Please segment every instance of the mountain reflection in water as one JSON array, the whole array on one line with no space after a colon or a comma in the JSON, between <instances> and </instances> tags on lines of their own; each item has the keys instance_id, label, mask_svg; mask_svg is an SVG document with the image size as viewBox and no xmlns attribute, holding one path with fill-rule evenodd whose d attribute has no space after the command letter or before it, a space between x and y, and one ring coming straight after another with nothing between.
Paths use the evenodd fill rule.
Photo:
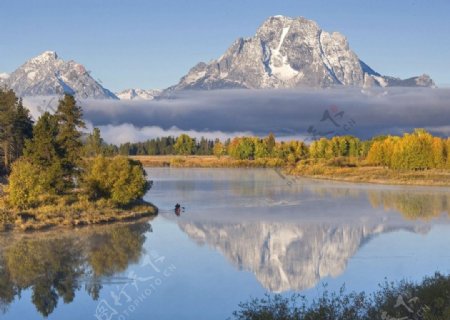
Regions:
<instances>
[{"instance_id":1,"label":"mountain reflection in water","mask_svg":"<svg viewBox=\"0 0 450 320\"><path fill-rule=\"evenodd\" d=\"M381 224L377 225L344 225L340 226L325 224L306 224L252 223L244 224L180 223L180 228L191 238L201 244L207 244L224 254L228 259L240 269L248 270L254 273L259 282L268 290L272 292L280 292L292 290L299 291L314 287L324 277L337 277L345 271L348 261L365 242L369 241L371 237L401 228ZM412 232L427 232L430 227L411 227L403 227Z\"/></svg>"},{"instance_id":2,"label":"mountain reflection in water","mask_svg":"<svg viewBox=\"0 0 450 320\"><path fill-rule=\"evenodd\" d=\"M143 222L24 234L0 233L0 308L7 312L1 316L12 320L36 318L40 315L56 319L77 319L94 315L103 299L120 312L129 310L124 306L117 306L112 294L126 285L132 298L138 298L153 282L148 282L137 290L133 285L133 274L143 280L159 274L149 265L145 265L146 258L159 251L175 269L128 319L148 319L149 313L159 319L225 319L244 300L251 296L261 296L266 292L295 292L307 295L315 294L325 282L337 290L344 282L348 288L370 292L386 277L394 281L408 277L417 280L436 271L449 272L450 259L446 250L450 241L450 228L448 214L450 203L450 188L410 187L344 183L287 177L274 170L248 169L196 169L150 168L148 173L155 185L145 197L160 208L160 215L149 223ZM186 208L178 217L173 210L176 203Z\"/></svg>"},{"instance_id":3,"label":"mountain reflection in water","mask_svg":"<svg viewBox=\"0 0 450 320\"><path fill-rule=\"evenodd\" d=\"M191 189L199 191L206 200L203 205L185 214L182 219L176 219L181 230L200 245L208 245L221 253L240 270L250 270L262 285L271 292L300 291L315 287L324 277L337 277L345 271L348 262L362 246L376 236L400 230L423 234L428 233L434 223L447 223L450 203L450 193L448 188L405 187L345 183L285 177L277 172L252 170L248 172L236 172L240 177L234 177L235 172L220 172L220 178L207 175L202 185L196 177L196 172L177 171L183 178L169 182L178 193L177 197L185 197L186 185ZM222 194L216 198L209 197L208 189L212 191ZM200 202L195 195L188 195L191 202Z\"/></svg>"}]
</instances>

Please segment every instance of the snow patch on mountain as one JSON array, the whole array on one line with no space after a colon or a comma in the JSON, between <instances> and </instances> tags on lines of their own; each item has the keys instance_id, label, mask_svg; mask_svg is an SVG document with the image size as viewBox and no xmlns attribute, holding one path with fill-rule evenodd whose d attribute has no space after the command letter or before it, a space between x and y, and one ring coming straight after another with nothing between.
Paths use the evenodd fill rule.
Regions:
<instances>
[{"instance_id":1,"label":"snow patch on mountain","mask_svg":"<svg viewBox=\"0 0 450 320\"><path fill-rule=\"evenodd\" d=\"M291 67L287 60L287 56L282 54L281 54L280 50L285 38L288 33L290 29L290 25L283 28L279 44L278 44L277 48L273 49L270 60L269 66L273 74L278 78L282 80L288 80L296 76L299 72Z\"/></svg>"},{"instance_id":2,"label":"snow patch on mountain","mask_svg":"<svg viewBox=\"0 0 450 320\"><path fill-rule=\"evenodd\" d=\"M0 73L0 81L3 80L4 80L8 79L10 75L7 73Z\"/></svg>"}]
</instances>

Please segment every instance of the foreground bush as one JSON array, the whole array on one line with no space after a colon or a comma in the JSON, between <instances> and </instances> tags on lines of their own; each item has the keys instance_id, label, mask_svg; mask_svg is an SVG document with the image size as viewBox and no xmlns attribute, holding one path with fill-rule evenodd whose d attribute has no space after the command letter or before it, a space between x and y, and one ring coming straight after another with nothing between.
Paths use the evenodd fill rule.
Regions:
<instances>
[{"instance_id":1,"label":"foreground bush","mask_svg":"<svg viewBox=\"0 0 450 320\"><path fill-rule=\"evenodd\" d=\"M150 185L146 179L146 174L140 162L123 157L106 158L100 156L88 162L87 167L81 177L81 182L84 192L86 192L90 200L107 199L118 205L126 205L142 198L149 189Z\"/></svg>"},{"instance_id":2,"label":"foreground bush","mask_svg":"<svg viewBox=\"0 0 450 320\"><path fill-rule=\"evenodd\" d=\"M139 162L123 157L116 157L111 159L99 157L87 163L80 178L80 184L82 191L88 195L89 200L96 201L102 199L116 205L124 206L142 198L149 189L149 185L146 179L146 174L142 166ZM33 163L28 158L22 158L13 164L11 174L9 178L8 195L8 203L13 207L20 209L26 209L35 207L46 204L49 200L54 199L56 195L63 199L64 183L64 179L61 168L57 163L53 164L47 169ZM66 194L74 194L80 192L79 191Z\"/></svg>"},{"instance_id":3,"label":"foreground bush","mask_svg":"<svg viewBox=\"0 0 450 320\"><path fill-rule=\"evenodd\" d=\"M61 166L57 163L52 164L49 168L44 168L31 162L28 158L21 158L12 165L11 172L9 179L8 194L8 202L14 207L24 209L36 206L42 203L48 197L61 193L63 189L64 185Z\"/></svg>"},{"instance_id":4,"label":"foreground bush","mask_svg":"<svg viewBox=\"0 0 450 320\"><path fill-rule=\"evenodd\" d=\"M346 294L344 288L337 293L330 293L325 291L321 297L309 303L304 296L296 295L286 298L280 295L268 296L261 299L254 299L239 305L240 310L233 312L234 319L239 320L367 320L384 319L446 320L450 319L450 276L445 276L438 273L431 277L427 277L419 284L403 281L399 283L386 283L380 286L380 290L371 295L367 295L363 292Z\"/></svg>"},{"instance_id":5,"label":"foreground bush","mask_svg":"<svg viewBox=\"0 0 450 320\"><path fill-rule=\"evenodd\" d=\"M37 204L39 195L43 193L42 187L39 183L39 174L40 176L39 168L31 163L31 162L24 159L20 159L13 164L11 173L9 179L9 185L8 189L9 193L9 202L14 206L21 208L25 208Z\"/></svg>"}]
</instances>

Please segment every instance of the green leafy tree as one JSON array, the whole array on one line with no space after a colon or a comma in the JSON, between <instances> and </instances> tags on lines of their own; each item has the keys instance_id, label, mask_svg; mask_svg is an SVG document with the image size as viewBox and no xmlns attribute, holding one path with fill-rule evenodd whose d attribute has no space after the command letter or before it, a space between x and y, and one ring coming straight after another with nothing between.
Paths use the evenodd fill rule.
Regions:
<instances>
[{"instance_id":1,"label":"green leafy tree","mask_svg":"<svg viewBox=\"0 0 450 320\"><path fill-rule=\"evenodd\" d=\"M395 166L394 162L400 161L400 158L396 158L399 151L400 145L400 139L397 137L388 136L381 139L374 139L374 140L368 153L367 159L369 163L376 165L380 165L386 167L390 167Z\"/></svg>"},{"instance_id":2,"label":"green leafy tree","mask_svg":"<svg viewBox=\"0 0 450 320\"><path fill-rule=\"evenodd\" d=\"M125 157L119 156L109 159L100 156L88 162L88 165L84 172L81 176L82 186L92 201L93 200L106 199L111 200L114 204L124 206L142 198L148 190L150 186L146 178L146 174L140 162L135 161Z\"/></svg>"},{"instance_id":3,"label":"green leafy tree","mask_svg":"<svg viewBox=\"0 0 450 320\"><path fill-rule=\"evenodd\" d=\"M66 191L66 185L64 181L64 173L59 154L58 146L56 142L57 128L56 118L48 113L44 113L39 119L33 130L33 138L26 141L26 145L24 153L25 157L15 162L11 169L11 173L9 179L8 198L11 204L20 208L26 208L38 205L40 202L45 200L45 196L52 195L61 194Z\"/></svg>"},{"instance_id":4,"label":"green leafy tree","mask_svg":"<svg viewBox=\"0 0 450 320\"><path fill-rule=\"evenodd\" d=\"M287 162L288 164L293 165L298 161L307 157L308 153L308 149L306 145L302 142L298 141L289 141L287 142L282 142L276 145L275 149L275 153L278 158L283 160Z\"/></svg>"},{"instance_id":5,"label":"green leafy tree","mask_svg":"<svg viewBox=\"0 0 450 320\"><path fill-rule=\"evenodd\" d=\"M311 157L319 159L327 159L332 157L333 155L332 148L329 140L328 139L323 137L317 141L314 141L311 145L310 149L311 153Z\"/></svg>"},{"instance_id":6,"label":"green leafy tree","mask_svg":"<svg viewBox=\"0 0 450 320\"><path fill-rule=\"evenodd\" d=\"M214 144L213 150L213 154L218 158L219 158L224 155L225 155L226 151L226 150L223 144L217 139Z\"/></svg>"},{"instance_id":7,"label":"green leafy tree","mask_svg":"<svg viewBox=\"0 0 450 320\"><path fill-rule=\"evenodd\" d=\"M431 168L433 167L433 161L432 144L433 138L429 133L422 129L417 129L411 134L406 133L398 142L395 148L392 157L392 167L396 169L419 170Z\"/></svg>"},{"instance_id":8,"label":"green leafy tree","mask_svg":"<svg viewBox=\"0 0 450 320\"><path fill-rule=\"evenodd\" d=\"M24 209L38 204L40 195L44 193L44 188L39 180L41 173L39 166L33 165L28 159L20 159L13 164L11 173L9 178L8 199L13 206Z\"/></svg>"},{"instance_id":9,"label":"green leafy tree","mask_svg":"<svg viewBox=\"0 0 450 320\"><path fill-rule=\"evenodd\" d=\"M447 138L446 143L446 168L449 169L450 169L450 138Z\"/></svg>"},{"instance_id":10,"label":"green leafy tree","mask_svg":"<svg viewBox=\"0 0 450 320\"><path fill-rule=\"evenodd\" d=\"M320 151L318 141L315 141L311 143L309 147L309 153L311 158L316 159L323 158L323 154L321 154L321 149Z\"/></svg>"},{"instance_id":11,"label":"green leafy tree","mask_svg":"<svg viewBox=\"0 0 450 320\"><path fill-rule=\"evenodd\" d=\"M31 162L29 158L21 158L13 163L11 173L9 177L8 196L9 203L15 207L25 209L36 206L46 201L49 196L61 194L65 191L62 179L63 173L62 168L58 162L54 163L50 167L44 168Z\"/></svg>"},{"instance_id":12,"label":"green leafy tree","mask_svg":"<svg viewBox=\"0 0 450 320\"><path fill-rule=\"evenodd\" d=\"M382 165L384 161L383 146L383 142L379 141L375 141L368 152L367 159L368 162L375 165Z\"/></svg>"},{"instance_id":13,"label":"green leafy tree","mask_svg":"<svg viewBox=\"0 0 450 320\"><path fill-rule=\"evenodd\" d=\"M348 155L352 157L359 157L361 154L361 142L358 138L354 137L349 137L349 153Z\"/></svg>"},{"instance_id":14,"label":"green leafy tree","mask_svg":"<svg viewBox=\"0 0 450 320\"><path fill-rule=\"evenodd\" d=\"M269 152L268 141L267 139L260 139L255 137L253 140L254 146L255 152L254 150L255 158L255 159L266 158L270 156L273 151L273 147L271 152L270 150Z\"/></svg>"},{"instance_id":15,"label":"green leafy tree","mask_svg":"<svg viewBox=\"0 0 450 320\"><path fill-rule=\"evenodd\" d=\"M237 137L233 139L229 145L228 150L228 154L235 159L244 160L254 159L255 155L255 149L254 138L248 137L243 137L239 138Z\"/></svg>"},{"instance_id":16,"label":"green leafy tree","mask_svg":"<svg viewBox=\"0 0 450 320\"><path fill-rule=\"evenodd\" d=\"M359 154L362 157L360 158L365 158L367 157L372 144L372 141L368 140L370 141L360 141Z\"/></svg>"},{"instance_id":17,"label":"green leafy tree","mask_svg":"<svg viewBox=\"0 0 450 320\"><path fill-rule=\"evenodd\" d=\"M349 146L350 148L349 142L346 137L333 137L332 141L335 141L337 151L335 152L335 156L340 157L344 157L349 155Z\"/></svg>"},{"instance_id":18,"label":"green leafy tree","mask_svg":"<svg viewBox=\"0 0 450 320\"><path fill-rule=\"evenodd\" d=\"M191 155L193 152L195 144L193 139L186 134L181 134L177 139L174 148L177 153L177 154L184 155Z\"/></svg>"},{"instance_id":19,"label":"green leafy tree","mask_svg":"<svg viewBox=\"0 0 450 320\"><path fill-rule=\"evenodd\" d=\"M446 152L445 143L443 139L437 137L433 137L432 142L432 149L433 167L436 168L444 168L446 163Z\"/></svg>"}]
</instances>

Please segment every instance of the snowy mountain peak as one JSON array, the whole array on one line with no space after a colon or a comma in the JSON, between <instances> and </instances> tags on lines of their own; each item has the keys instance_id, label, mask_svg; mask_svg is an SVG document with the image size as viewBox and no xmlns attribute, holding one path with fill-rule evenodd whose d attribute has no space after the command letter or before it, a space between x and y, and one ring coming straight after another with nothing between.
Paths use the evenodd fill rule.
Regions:
<instances>
[{"instance_id":1,"label":"snowy mountain peak","mask_svg":"<svg viewBox=\"0 0 450 320\"><path fill-rule=\"evenodd\" d=\"M0 81L8 79L10 75L7 73L0 73Z\"/></svg>"},{"instance_id":2,"label":"snowy mountain peak","mask_svg":"<svg viewBox=\"0 0 450 320\"><path fill-rule=\"evenodd\" d=\"M434 82L428 74L422 74L422 75L417 77L416 80L416 82L417 86L428 87L435 87L435 83Z\"/></svg>"},{"instance_id":3,"label":"snowy mountain peak","mask_svg":"<svg viewBox=\"0 0 450 320\"><path fill-rule=\"evenodd\" d=\"M95 80L91 76L84 66L74 61L65 61L59 58L56 52L52 51L46 51L41 54L29 60L16 70L6 79L1 82L13 90L20 96L35 96L58 95L65 93L73 94L80 98L109 99L118 99L113 93L103 87Z\"/></svg>"},{"instance_id":4,"label":"snowy mountain peak","mask_svg":"<svg viewBox=\"0 0 450 320\"><path fill-rule=\"evenodd\" d=\"M121 100L152 100L156 98L161 94L161 90L153 89L146 90L142 89L127 89L115 94Z\"/></svg>"},{"instance_id":5,"label":"snowy mountain peak","mask_svg":"<svg viewBox=\"0 0 450 320\"><path fill-rule=\"evenodd\" d=\"M262 23L253 37L237 39L219 59L214 60L209 63L200 63L191 69L186 76L182 77L178 84L168 89L167 91L190 89L252 88L250 89L271 88L326 87L335 85L358 86L431 86L432 80L425 77L417 77L405 80L380 75L363 62L359 58L351 49L347 38L339 32L326 32L314 21L301 17L294 18L279 15L270 17Z\"/></svg>"},{"instance_id":6,"label":"snowy mountain peak","mask_svg":"<svg viewBox=\"0 0 450 320\"><path fill-rule=\"evenodd\" d=\"M292 22L293 18L282 15L274 15L276 16L272 16L265 20L262 25L263 26L267 24L272 24L281 22L281 23L285 22L286 23Z\"/></svg>"},{"instance_id":7,"label":"snowy mountain peak","mask_svg":"<svg viewBox=\"0 0 450 320\"><path fill-rule=\"evenodd\" d=\"M37 63L46 63L50 61L54 61L58 59L58 56L56 52L52 51L46 51L41 54L31 59L30 62Z\"/></svg>"}]
</instances>

